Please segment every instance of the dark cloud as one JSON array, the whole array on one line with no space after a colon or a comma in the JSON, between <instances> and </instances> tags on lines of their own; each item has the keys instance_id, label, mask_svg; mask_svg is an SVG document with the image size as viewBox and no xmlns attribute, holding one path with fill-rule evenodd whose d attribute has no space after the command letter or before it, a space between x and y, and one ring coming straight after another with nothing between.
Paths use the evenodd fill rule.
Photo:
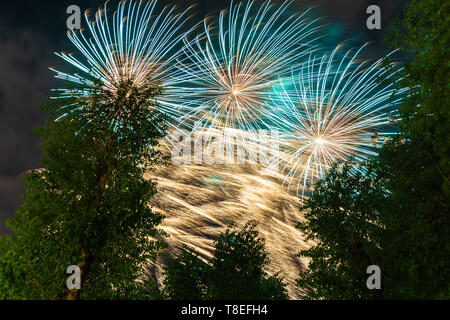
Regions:
<instances>
[{"instance_id":1,"label":"dark cloud","mask_svg":"<svg viewBox=\"0 0 450 320\"><path fill-rule=\"evenodd\" d=\"M18 177L22 172L38 166L38 160L41 155L38 138L33 134L33 129L41 125L44 120L44 116L41 111L41 102L45 100L49 88L51 76L48 67L52 50L44 35L28 30L16 30L0 25L0 145L0 232L4 231L4 221L6 217L11 217L14 211L20 203L21 182Z\"/></svg>"},{"instance_id":2,"label":"dark cloud","mask_svg":"<svg viewBox=\"0 0 450 320\"><path fill-rule=\"evenodd\" d=\"M11 231L6 228L6 220L12 217L15 211L20 205L22 201L20 194L23 187L23 181L18 177L10 177L0 176L0 234L5 234Z\"/></svg>"},{"instance_id":3,"label":"dark cloud","mask_svg":"<svg viewBox=\"0 0 450 320\"><path fill-rule=\"evenodd\" d=\"M368 42L372 42L379 47L383 47L382 42L383 37L389 29L392 21L400 15L407 0L338 0L297 0L294 5L300 10L305 10L309 8L313 8L313 12L325 19L321 20L328 25L340 28L339 33L334 32L327 33L327 37L334 37L334 40L341 41L349 39L355 39L361 43ZM369 16L366 12L369 5L376 5L380 7L381 13L381 30L369 30L366 26L366 22Z\"/></svg>"},{"instance_id":4,"label":"dark cloud","mask_svg":"<svg viewBox=\"0 0 450 320\"><path fill-rule=\"evenodd\" d=\"M38 140L33 133L33 128L40 126L44 118L41 110L41 103L45 98L49 88L51 76L48 69L51 53L50 48L44 37L31 31L22 31L12 34L0 27L0 71L0 134L1 138L0 151L0 174L7 176L16 176L25 170L37 165L36 159L39 155L39 145Z\"/></svg>"}]
</instances>

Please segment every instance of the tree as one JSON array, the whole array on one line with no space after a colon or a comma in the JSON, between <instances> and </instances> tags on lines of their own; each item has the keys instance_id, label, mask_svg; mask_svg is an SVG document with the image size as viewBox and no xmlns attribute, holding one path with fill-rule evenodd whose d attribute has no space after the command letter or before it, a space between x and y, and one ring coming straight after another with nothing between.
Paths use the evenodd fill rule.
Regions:
<instances>
[{"instance_id":1,"label":"tree","mask_svg":"<svg viewBox=\"0 0 450 320\"><path fill-rule=\"evenodd\" d=\"M215 240L215 252L213 258L207 263L202 262L195 251L184 249L178 257L170 261L165 270L164 292L166 297L170 299L199 299L222 300L226 299L241 300L279 300L288 299L286 289L281 277L277 275L268 277L263 269L269 262L264 246L264 240L258 236L256 229L256 223L250 222L239 231L229 228Z\"/></svg>"},{"instance_id":2,"label":"tree","mask_svg":"<svg viewBox=\"0 0 450 320\"><path fill-rule=\"evenodd\" d=\"M379 217L385 213L386 191L378 180L371 166L358 165L353 162L337 163L325 177L318 182L310 198L305 201L301 208L305 213L305 222L299 223L297 227L305 234L307 240L317 240L318 244L307 250L302 251L299 255L311 259L308 268L302 273L298 282L301 287L310 289L308 298L343 299L378 299L382 297L381 291L377 290L372 291L367 288L366 281L368 276L365 272L370 265L380 265L381 255L380 241L383 231Z\"/></svg>"},{"instance_id":3,"label":"tree","mask_svg":"<svg viewBox=\"0 0 450 320\"><path fill-rule=\"evenodd\" d=\"M450 295L450 244L449 177L450 165L448 65L449 48L450 2L437 0L421 1L410 1L406 11L405 18L394 26L392 41L398 47L411 53L411 61L405 65L399 83L410 90L400 106L400 116L396 123L398 127L398 134L382 146L377 157L371 159L368 166L358 167L356 171L367 173L353 175L348 168L353 164L346 164L341 172L335 168L318 184L312 196L303 208L311 211L306 214L307 221L298 225L310 239L318 239L320 244L300 254L312 259L308 269L299 280L300 286L307 286L313 289L311 297L342 299L370 298L401 299L448 299ZM363 273L369 264L379 265L382 273L382 290L369 294L363 281Z\"/></svg>"},{"instance_id":4,"label":"tree","mask_svg":"<svg viewBox=\"0 0 450 320\"><path fill-rule=\"evenodd\" d=\"M201 260L198 255L194 250L184 247L178 257L169 259L165 270L166 277L164 281L164 289L165 297L170 300L201 300L206 298L208 286L208 276L210 272L210 266Z\"/></svg>"},{"instance_id":5,"label":"tree","mask_svg":"<svg viewBox=\"0 0 450 320\"><path fill-rule=\"evenodd\" d=\"M162 219L161 215L153 213L147 203L156 191L155 182L143 179L143 174L149 167L162 161L156 147L165 133L165 119L158 111L154 97L161 92L159 86L149 83L138 87L130 80L123 80L114 91L105 90L99 85L88 95L74 94L70 101L54 100L47 109L49 119L39 133L43 141L43 149L47 158L42 162L46 170L34 170L26 179L25 202L8 225L15 231L15 236L0 238L0 299L105 299L146 297L145 285L137 280L146 261L154 257L163 245L160 241L152 240L161 232L156 228ZM69 290L65 282L69 276L66 271L71 264L81 268L81 290ZM86 92L81 88L72 92Z\"/></svg>"},{"instance_id":6,"label":"tree","mask_svg":"<svg viewBox=\"0 0 450 320\"><path fill-rule=\"evenodd\" d=\"M450 137L449 78L450 71L448 61L449 54L450 2L437 0L419 1L409 2L404 19L398 22L390 39L392 44L412 54L412 60L404 66L401 83L403 87L410 88L409 93L402 103L398 125L400 133L380 150L378 174L387 182L393 204L385 218L386 227L389 233L384 244L386 268L392 273L386 280L390 296L394 298L434 299L450 297L450 217L449 202L450 188Z\"/></svg>"}]
</instances>

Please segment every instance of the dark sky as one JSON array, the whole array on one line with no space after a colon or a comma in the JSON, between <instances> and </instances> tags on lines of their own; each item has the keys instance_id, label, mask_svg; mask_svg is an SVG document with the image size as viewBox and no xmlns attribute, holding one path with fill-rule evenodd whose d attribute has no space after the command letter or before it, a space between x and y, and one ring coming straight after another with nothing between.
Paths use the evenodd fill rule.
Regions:
<instances>
[{"instance_id":1,"label":"dark sky","mask_svg":"<svg viewBox=\"0 0 450 320\"><path fill-rule=\"evenodd\" d=\"M58 85L57 80L53 79L48 67L65 65L52 53L56 51L74 51L66 37L66 10L69 5L76 4L83 10L91 8L96 9L105 1L101 0L17 0L13 1L2 1L0 12L0 235L6 231L5 224L6 218L11 217L20 204L21 182L19 175L29 169L39 167L40 150L39 141L33 133L33 129L41 125L45 117L40 110L42 101L48 96L49 89ZM368 53L375 57L389 50L382 45L380 40L395 16L402 12L406 0L294 0L292 8L300 12L314 5L313 16L323 17L323 23L328 24L324 43L331 46L349 38L354 45L360 45L370 40L373 44ZM166 0L159 0L163 4L177 3L181 8L197 3L197 7L193 10L199 19L210 13L225 8L229 5L229 0L222 1L214 0L183 0L171 2ZM372 4L380 5L382 15L382 31L371 31L366 28L366 8Z\"/></svg>"}]
</instances>

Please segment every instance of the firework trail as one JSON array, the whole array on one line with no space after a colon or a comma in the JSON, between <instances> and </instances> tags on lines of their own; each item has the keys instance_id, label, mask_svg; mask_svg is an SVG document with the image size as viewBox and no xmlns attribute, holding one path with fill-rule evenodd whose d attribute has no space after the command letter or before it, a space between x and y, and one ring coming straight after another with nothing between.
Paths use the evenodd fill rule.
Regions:
<instances>
[{"instance_id":1,"label":"firework trail","mask_svg":"<svg viewBox=\"0 0 450 320\"><path fill-rule=\"evenodd\" d=\"M302 257L297 257L298 251L308 249L317 242L310 240L305 240L301 231L295 228L296 223L304 220L303 214L298 209L298 198L294 192L288 192L282 184L284 177L280 174L265 174L264 166L247 164L227 165L227 155L223 155L222 164L185 164L162 167L148 173L148 178L158 182L158 192L150 202L153 210L166 216L160 227L171 236L164 239L169 245L165 253L172 257L176 256L184 245L197 251L204 260L208 260L214 255L214 241L231 223L239 227L251 220L257 221L260 234L266 241L266 249L269 254L270 262L265 269L271 276L279 271L284 278L291 299L303 299L305 292L295 284L300 270L307 266L308 260ZM164 277L162 268L165 264L166 260L162 254L160 259L149 261L143 279L150 279L162 285Z\"/></svg>"},{"instance_id":2,"label":"firework trail","mask_svg":"<svg viewBox=\"0 0 450 320\"><path fill-rule=\"evenodd\" d=\"M191 114L194 129L204 130L211 128L219 129L224 133L223 144L230 147L233 139L237 138L247 144L254 144L261 118L265 113L264 107L271 98L273 86L277 84L279 78L289 75L292 65L298 63L314 49L315 35L319 27L315 26L315 22L305 19L306 13L299 15L289 15L289 1L276 6L267 1L260 5L250 1L245 4L231 4L229 10L221 10L218 19L218 29L210 23L208 18L204 20L204 34L185 44L185 52L189 63L183 64L181 68L185 72L191 100L186 114ZM241 137L233 137L234 129L240 129Z\"/></svg>"},{"instance_id":3,"label":"firework trail","mask_svg":"<svg viewBox=\"0 0 450 320\"><path fill-rule=\"evenodd\" d=\"M352 157L360 161L376 154L375 141L394 134L390 114L395 111L404 89L397 90L395 82L383 83L380 79L387 80L393 77L400 69L392 71L382 66L383 58L371 64L366 61L361 61L357 58L365 46L355 51L349 50L340 57L339 45L329 56L317 57L311 56L306 64L297 72L293 72L293 84L281 83L281 87L272 103L271 125L281 130L279 143L281 151L279 158L272 158L272 163L281 167L285 177L284 183L290 188L296 185L298 195L304 196L308 186L313 184L317 179L323 177L336 160L345 160Z\"/></svg>"},{"instance_id":4,"label":"firework trail","mask_svg":"<svg viewBox=\"0 0 450 320\"><path fill-rule=\"evenodd\" d=\"M164 95L157 98L159 109L170 119L169 123L176 123L180 118L180 111L178 105L181 101L177 84L180 80L178 69L174 67L174 63L181 53L182 38L193 29L186 28L188 10L179 13L175 13L175 7L168 6L158 12L157 1L121 1L114 13L110 15L106 2L103 8L98 10L95 15L95 19L91 19L88 11L84 14L88 28L79 32L69 31L68 37L82 55L82 61L71 54L63 53L55 53L61 58L82 72L82 74L70 74L49 68L56 73L55 77L78 85L82 85L84 89L55 89L58 99L66 99L76 96L83 96L87 97L93 94L96 81L100 82L102 91L113 94L127 83L131 83L131 87L141 88L151 84L157 84L162 87ZM110 116L115 117L111 121L111 125L114 129L121 124L121 117L126 117L124 110L112 110ZM153 111L154 103L149 103L149 112ZM75 105L67 104L66 109L71 110ZM82 109L84 106L75 106Z\"/></svg>"}]
</instances>

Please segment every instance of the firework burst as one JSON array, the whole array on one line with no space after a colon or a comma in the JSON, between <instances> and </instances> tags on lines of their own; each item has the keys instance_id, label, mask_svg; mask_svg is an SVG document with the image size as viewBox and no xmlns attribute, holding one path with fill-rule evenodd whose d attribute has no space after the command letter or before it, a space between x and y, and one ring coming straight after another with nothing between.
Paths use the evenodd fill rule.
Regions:
<instances>
[{"instance_id":1,"label":"firework burst","mask_svg":"<svg viewBox=\"0 0 450 320\"><path fill-rule=\"evenodd\" d=\"M303 198L308 186L324 175L337 160L345 160L352 157L360 161L376 153L375 143L379 139L394 134L390 119L390 112L396 110L395 106L399 101L404 89L396 90L395 83L383 83L379 79L390 79L396 72L382 67L383 58L372 64L357 59L364 46L355 52L351 50L346 52L339 58L340 50L338 46L329 56L317 57L310 57L307 63L297 72L293 74L293 84L281 84L281 88L273 102L271 123L281 130L280 137L281 155L271 160L277 167L281 164L282 170L286 177L284 182L289 188L296 186L298 195L301 192Z\"/></svg>"},{"instance_id":2,"label":"firework burst","mask_svg":"<svg viewBox=\"0 0 450 320\"><path fill-rule=\"evenodd\" d=\"M180 80L178 69L174 67L175 60L180 56L182 39L192 29L186 27L188 9L180 13L175 13L175 7L166 7L161 10L157 10L157 1L121 1L114 13L110 14L106 3L103 8L96 12L95 19L91 18L89 12L84 13L88 28L79 32L69 31L68 37L82 55L81 61L71 54L63 53L55 53L60 57L83 73L81 74L69 74L50 68L56 73L56 77L82 86L83 89L56 89L58 99L70 98L74 96L89 97L98 88L96 83L100 83L100 90L104 92L110 97L127 88L132 89L144 90L151 85L158 84L162 89L165 95L157 97L158 107L167 117L171 119L170 123L180 121L180 112L177 107L179 94L177 84ZM123 118L127 116L127 110L108 110L111 117L111 126L115 129L121 125ZM154 111L155 102L148 103L148 112ZM74 105L67 105L67 110L73 110ZM189 31L181 31L187 28Z\"/></svg>"},{"instance_id":3,"label":"firework burst","mask_svg":"<svg viewBox=\"0 0 450 320\"><path fill-rule=\"evenodd\" d=\"M227 140L231 141L235 137L229 136L233 129L240 129L244 136L239 138L244 141L252 138L259 127L261 117L265 112L264 107L273 93L272 89L279 78L288 75L292 65L312 51L317 28L314 21L307 20L304 15L288 15L289 3L285 2L279 6L274 6L268 0L257 7L255 3L250 1L245 4L231 4L230 9L221 11L218 20L218 31L206 18L204 22L204 33L185 46L185 50L189 63L182 66L187 79L192 102L187 106L190 110L185 113L193 115L194 128L215 128L224 131L224 144L228 145Z\"/></svg>"}]
</instances>

